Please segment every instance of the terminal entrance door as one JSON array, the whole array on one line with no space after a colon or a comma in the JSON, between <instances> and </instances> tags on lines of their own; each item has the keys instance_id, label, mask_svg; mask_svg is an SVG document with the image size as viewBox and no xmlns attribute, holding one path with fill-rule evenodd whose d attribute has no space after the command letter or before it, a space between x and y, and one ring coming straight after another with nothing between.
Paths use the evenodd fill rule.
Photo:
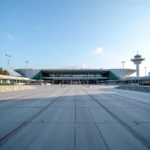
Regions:
<instances>
[{"instance_id":1,"label":"terminal entrance door","mask_svg":"<svg viewBox=\"0 0 150 150\"><path fill-rule=\"evenodd\" d=\"M71 79L70 84L81 84L81 81L79 80L72 80Z\"/></svg>"}]
</instances>

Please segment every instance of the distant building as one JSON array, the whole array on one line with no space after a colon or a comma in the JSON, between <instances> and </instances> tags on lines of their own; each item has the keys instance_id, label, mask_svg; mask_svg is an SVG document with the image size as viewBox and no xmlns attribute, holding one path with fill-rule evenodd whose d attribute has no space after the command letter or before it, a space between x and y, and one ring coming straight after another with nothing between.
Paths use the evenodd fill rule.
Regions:
<instances>
[{"instance_id":1,"label":"distant building","mask_svg":"<svg viewBox=\"0 0 150 150\"><path fill-rule=\"evenodd\" d=\"M30 82L34 80L28 79L30 78L20 77L10 76L4 75L0 75L0 84L4 85L7 84L25 84Z\"/></svg>"},{"instance_id":2,"label":"distant building","mask_svg":"<svg viewBox=\"0 0 150 150\"><path fill-rule=\"evenodd\" d=\"M97 84L102 83L109 80L120 80L126 77L128 77L136 71L133 69L27 69L29 70L23 69L16 69L14 70L23 76L26 77L27 73L25 72L28 72L28 77L31 79L40 80L44 80L42 81L50 83L55 84Z\"/></svg>"}]
</instances>

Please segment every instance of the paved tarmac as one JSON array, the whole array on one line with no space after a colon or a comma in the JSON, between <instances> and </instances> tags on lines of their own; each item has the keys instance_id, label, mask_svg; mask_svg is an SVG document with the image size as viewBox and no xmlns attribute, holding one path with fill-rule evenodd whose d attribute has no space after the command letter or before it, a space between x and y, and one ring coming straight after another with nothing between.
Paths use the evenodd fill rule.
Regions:
<instances>
[{"instance_id":1,"label":"paved tarmac","mask_svg":"<svg viewBox=\"0 0 150 150\"><path fill-rule=\"evenodd\" d=\"M0 150L146 150L150 149L150 93L139 92L115 89L111 86L90 86L88 87L80 85L70 85L62 88L60 85L53 85L51 86L36 86L36 89L32 90L17 92L0 93Z\"/></svg>"}]
</instances>

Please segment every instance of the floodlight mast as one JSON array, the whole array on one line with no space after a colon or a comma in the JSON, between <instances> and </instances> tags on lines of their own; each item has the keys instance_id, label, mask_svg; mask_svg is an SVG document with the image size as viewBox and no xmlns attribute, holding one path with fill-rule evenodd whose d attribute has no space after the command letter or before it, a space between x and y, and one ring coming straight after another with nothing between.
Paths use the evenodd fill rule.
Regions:
<instances>
[{"instance_id":1,"label":"floodlight mast","mask_svg":"<svg viewBox=\"0 0 150 150\"><path fill-rule=\"evenodd\" d=\"M28 67L29 61L25 61L26 65L26 76L28 79Z\"/></svg>"},{"instance_id":2,"label":"floodlight mast","mask_svg":"<svg viewBox=\"0 0 150 150\"><path fill-rule=\"evenodd\" d=\"M7 58L7 71L9 74L9 59L11 56L12 55L5 54L5 55Z\"/></svg>"},{"instance_id":3,"label":"floodlight mast","mask_svg":"<svg viewBox=\"0 0 150 150\"><path fill-rule=\"evenodd\" d=\"M123 77L121 78L124 78L124 67L125 61L120 62L123 64Z\"/></svg>"}]
</instances>

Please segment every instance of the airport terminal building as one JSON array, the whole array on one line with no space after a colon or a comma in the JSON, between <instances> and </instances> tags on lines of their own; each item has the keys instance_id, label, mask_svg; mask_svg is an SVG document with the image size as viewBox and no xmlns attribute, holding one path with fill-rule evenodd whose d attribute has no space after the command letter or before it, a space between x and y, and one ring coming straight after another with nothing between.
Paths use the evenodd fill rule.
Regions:
<instances>
[{"instance_id":1,"label":"airport terminal building","mask_svg":"<svg viewBox=\"0 0 150 150\"><path fill-rule=\"evenodd\" d=\"M103 83L107 81L118 80L128 77L136 71L137 70L131 69L15 69L15 71L24 77L29 77L27 78L38 80L42 80L45 82L55 84L98 84Z\"/></svg>"}]
</instances>

